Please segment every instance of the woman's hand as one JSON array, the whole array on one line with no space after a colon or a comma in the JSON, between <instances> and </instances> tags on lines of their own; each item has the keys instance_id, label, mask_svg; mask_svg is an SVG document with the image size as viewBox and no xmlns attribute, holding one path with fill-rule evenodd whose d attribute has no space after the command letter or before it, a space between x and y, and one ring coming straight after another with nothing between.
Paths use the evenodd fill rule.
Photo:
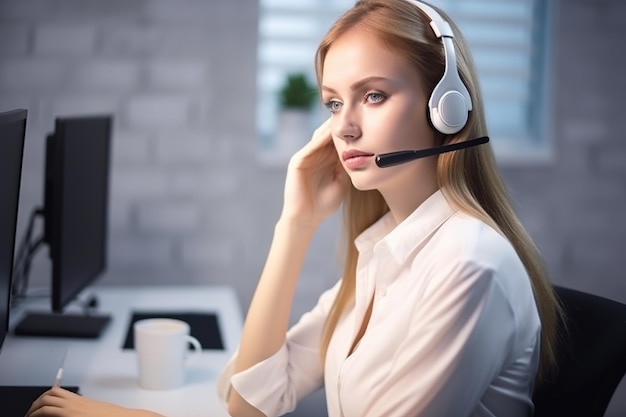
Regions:
<instances>
[{"instance_id":1,"label":"woman's hand","mask_svg":"<svg viewBox=\"0 0 626 417\"><path fill-rule=\"evenodd\" d=\"M309 225L316 226L338 209L346 192L349 179L339 160L336 150L332 141L329 119L317 128L313 134L312 138L305 146L292 156L288 166L284 194L284 202L281 218Z\"/></svg>"},{"instance_id":2,"label":"woman's hand","mask_svg":"<svg viewBox=\"0 0 626 417\"><path fill-rule=\"evenodd\" d=\"M109 417L113 416L118 417L138 417L159 416L157 414L142 410L128 409L108 403L94 400L86 398L61 388L54 387L44 393L37 399L33 403L27 412L25 417Z\"/></svg>"}]
</instances>

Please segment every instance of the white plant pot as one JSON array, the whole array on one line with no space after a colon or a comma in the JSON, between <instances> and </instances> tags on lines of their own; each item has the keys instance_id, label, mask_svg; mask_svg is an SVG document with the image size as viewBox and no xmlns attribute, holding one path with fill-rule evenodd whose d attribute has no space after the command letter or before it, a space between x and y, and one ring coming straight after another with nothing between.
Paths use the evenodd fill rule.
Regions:
<instances>
[{"instance_id":1,"label":"white plant pot","mask_svg":"<svg viewBox=\"0 0 626 417\"><path fill-rule=\"evenodd\" d=\"M301 148L309 140L312 133L310 130L311 112L304 110L286 109L288 110L281 110L278 114L278 120L275 141L275 149L277 154L288 158Z\"/></svg>"}]
</instances>

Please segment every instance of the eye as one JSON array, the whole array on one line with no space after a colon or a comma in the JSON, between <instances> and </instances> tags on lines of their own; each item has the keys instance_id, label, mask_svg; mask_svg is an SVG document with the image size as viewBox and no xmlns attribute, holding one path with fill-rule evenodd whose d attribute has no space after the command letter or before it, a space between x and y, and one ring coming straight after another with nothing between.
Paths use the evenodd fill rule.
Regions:
<instances>
[{"instance_id":1,"label":"eye","mask_svg":"<svg viewBox=\"0 0 626 417\"><path fill-rule=\"evenodd\" d=\"M336 112L340 110L342 106L342 103L336 100L330 100L323 104L332 112L330 113Z\"/></svg>"},{"instance_id":2,"label":"eye","mask_svg":"<svg viewBox=\"0 0 626 417\"><path fill-rule=\"evenodd\" d=\"M364 97L367 102L372 103L379 103L385 100L387 97L385 94L377 92L368 92Z\"/></svg>"}]
</instances>

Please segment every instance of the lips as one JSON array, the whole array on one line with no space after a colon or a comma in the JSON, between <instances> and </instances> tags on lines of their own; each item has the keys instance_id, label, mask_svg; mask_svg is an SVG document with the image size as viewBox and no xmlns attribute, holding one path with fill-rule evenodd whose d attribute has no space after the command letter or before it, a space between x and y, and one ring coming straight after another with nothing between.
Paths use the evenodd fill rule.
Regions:
<instances>
[{"instance_id":1,"label":"lips","mask_svg":"<svg viewBox=\"0 0 626 417\"><path fill-rule=\"evenodd\" d=\"M342 157L343 161L346 161L350 159L361 157L368 157L373 156L373 154L364 152L357 150L350 150L342 152Z\"/></svg>"},{"instance_id":2,"label":"lips","mask_svg":"<svg viewBox=\"0 0 626 417\"><path fill-rule=\"evenodd\" d=\"M350 150L342 152L342 157L344 165L347 169L352 170L363 169L367 167L373 156L373 154L364 152L357 150Z\"/></svg>"}]
</instances>

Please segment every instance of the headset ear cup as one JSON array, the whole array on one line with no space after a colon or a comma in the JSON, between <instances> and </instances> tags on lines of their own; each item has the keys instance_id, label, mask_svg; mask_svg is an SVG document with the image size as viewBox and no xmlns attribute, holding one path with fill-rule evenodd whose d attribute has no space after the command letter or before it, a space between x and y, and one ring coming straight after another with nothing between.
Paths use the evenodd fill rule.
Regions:
<instances>
[{"instance_id":1,"label":"headset ear cup","mask_svg":"<svg viewBox=\"0 0 626 417\"><path fill-rule=\"evenodd\" d=\"M470 110L463 94L455 90L445 91L435 106L430 105L430 120L432 125L440 132L446 134L453 134L459 132L467 123L469 111Z\"/></svg>"},{"instance_id":2,"label":"headset ear cup","mask_svg":"<svg viewBox=\"0 0 626 417\"><path fill-rule=\"evenodd\" d=\"M445 60L445 66L442 77L433 90L428 101L428 120L435 130L445 135L455 134L464 128L469 117L469 112L473 109L472 99L458 72L454 44L454 34L452 28L440 15L434 8L422 2L415 0L408 0L419 8L429 19L431 28L437 38L441 39Z\"/></svg>"}]
</instances>

